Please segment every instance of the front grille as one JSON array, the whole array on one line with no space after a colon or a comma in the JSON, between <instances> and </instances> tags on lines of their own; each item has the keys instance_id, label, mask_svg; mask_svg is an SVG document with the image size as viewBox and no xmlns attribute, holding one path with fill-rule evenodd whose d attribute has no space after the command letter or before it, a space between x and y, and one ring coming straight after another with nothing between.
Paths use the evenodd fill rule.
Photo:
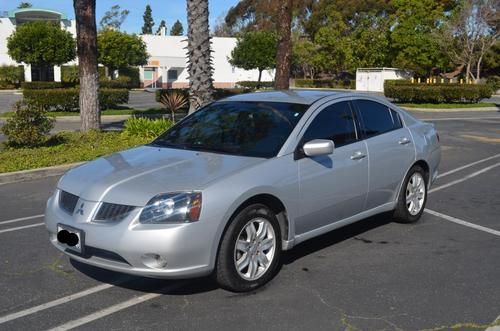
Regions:
<instances>
[{"instance_id":1,"label":"front grille","mask_svg":"<svg viewBox=\"0 0 500 331\"><path fill-rule=\"evenodd\" d=\"M135 208L134 206L123 205L103 202L100 207L93 221L100 222L117 222L122 220L128 216Z\"/></svg>"},{"instance_id":2,"label":"front grille","mask_svg":"<svg viewBox=\"0 0 500 331\"><path fill-rule=\"evenodd\" d=\"M73 214L73 212L75 208L78 201L79 197L70 193L61 190L60 192L59 199L59 207L70 214Z\"/></svg>"}]
</instances>

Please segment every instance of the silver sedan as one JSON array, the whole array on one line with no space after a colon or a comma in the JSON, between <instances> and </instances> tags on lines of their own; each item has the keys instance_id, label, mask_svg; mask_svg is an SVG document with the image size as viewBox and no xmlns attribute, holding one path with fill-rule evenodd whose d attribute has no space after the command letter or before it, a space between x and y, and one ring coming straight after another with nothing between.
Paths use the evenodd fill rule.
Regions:
<instances>
[{"instance_id":1,"label":"silver sedan","mask_svg":"<svg viewBox=\"0 0 500 331\"><path fill-rule=\"evenodd\" d=\"M212 274L222 287L234 291L249 291L270 281L278 270L281 253L304 241L375 214L392 211L396 221L407 223L418 221L424 209L428 189L437 176L440 157L439 137L433 125L418 120L387 101L368 96L324 91L296 91L286 92L267 92L239 95L215 102L187 117L149 144L103 157L68 171L60 180L54 194L47 203L46 224L53 245L77 261L115 271L157 278L185 278Z\"/></svg>"}]
</instances>

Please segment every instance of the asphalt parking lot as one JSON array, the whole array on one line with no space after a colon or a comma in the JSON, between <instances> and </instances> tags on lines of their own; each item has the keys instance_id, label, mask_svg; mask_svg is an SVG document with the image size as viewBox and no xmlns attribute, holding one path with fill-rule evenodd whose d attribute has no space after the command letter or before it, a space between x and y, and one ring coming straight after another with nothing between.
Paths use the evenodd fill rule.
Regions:
<instances>
[{"instance_id":1,"label":"asphalt parking lot","mask_svg":"<svg viewBox=\"0 0 500 331\"><path fill-rule=\"evenodd\" d=\"M253 293L235 294L220 289L209 278L181 281L165 281L127 276L90 267L72 261L51 246L42 222L45 202L57 183L58 177L0 186L0 330L64 330L75 328L82 330L236 330L418 330L499 330L492 326L500 322L500 112L479 112L450 114L414 113L418 117L434 122L440 134L442 146L441 174L428 197L427 211L418 223L410 225L392 223L389 214L378 215L304 243L286 254L281 271L269 285Z\"/></svg>"}]
</instances>

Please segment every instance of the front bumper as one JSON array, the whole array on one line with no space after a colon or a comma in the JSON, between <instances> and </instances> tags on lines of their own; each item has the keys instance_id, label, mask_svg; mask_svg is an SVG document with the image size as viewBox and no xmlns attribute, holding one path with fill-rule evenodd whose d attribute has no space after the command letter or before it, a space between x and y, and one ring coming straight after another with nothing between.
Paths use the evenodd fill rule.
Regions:
<instances>
[{"instance_id":1,"label":"front bumper","mask_svg":"<svg viewBox=\"0 0 500 331\"><path fill-rule=\"evenodd\" d=\"M47 201L45 221L51 243L58 249L77 261L105 269L134 275L158 278L189 278L207 275L213 270L215 257L213 250L213 243L216 237L216 231L210 226L209 222L202 221L186 224L144 225L138 222L139 208L122 221L117 223L94 223L89 220L68 214L58 207L57 193ZM57 242L57 223L68 225L85 232L84 254L73 253L66 245ZM92 202L84 201L89 206Z\"/></svg>"}]
</instances>

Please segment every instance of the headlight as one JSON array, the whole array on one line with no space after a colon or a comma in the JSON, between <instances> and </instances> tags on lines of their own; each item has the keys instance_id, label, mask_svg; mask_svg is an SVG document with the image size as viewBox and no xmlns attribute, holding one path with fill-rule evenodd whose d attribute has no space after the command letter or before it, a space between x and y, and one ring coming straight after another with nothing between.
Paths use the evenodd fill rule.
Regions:
<instances>
[{"instance_id":1,"label":"headlight","mask_svg":"<svg viewBox=\"0 0 500 331\"><path fill-rule=\"evenodd\" d=\"M198 221L201 210L201 192L173 192L171 193L160 194L151 199L142 211L139 219L141 223L151 224L172 223L185 223Z\"/></svg>"}]
</instances>

